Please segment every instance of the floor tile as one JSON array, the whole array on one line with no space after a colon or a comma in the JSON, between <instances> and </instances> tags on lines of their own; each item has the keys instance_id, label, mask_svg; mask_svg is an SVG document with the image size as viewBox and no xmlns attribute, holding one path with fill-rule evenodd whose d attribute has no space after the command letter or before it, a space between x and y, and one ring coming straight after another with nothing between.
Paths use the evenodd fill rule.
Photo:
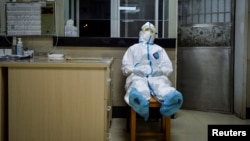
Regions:
<instances>
[{"instance_id":1,"label":"floor tile","mask_svg":"<svg viewBox=\"0 0 250 141\"><path fill-rule=\"evenodd\" d=\"M207 112L191 110L187 110L181 109L176 114L176 119L172 119L171 122L171 141L207 141L207 129L208 125L215 124L226 124L230 125L235 124L235 125L242 124L249 124L250 126L250 120L244 120L239 118L233 114L225 114L221 113ZM127 129L126 119L124 118L114 118L113 117L111 126L110 131L112 135L112 141L129 141L130 139L130 135ZM161 120L154 119L150 119L150 120L145 122L144 120L140 119L138 119L137 123L138 130L144 130L159 129L160 127Z\"/></svg>"}]
</instances>

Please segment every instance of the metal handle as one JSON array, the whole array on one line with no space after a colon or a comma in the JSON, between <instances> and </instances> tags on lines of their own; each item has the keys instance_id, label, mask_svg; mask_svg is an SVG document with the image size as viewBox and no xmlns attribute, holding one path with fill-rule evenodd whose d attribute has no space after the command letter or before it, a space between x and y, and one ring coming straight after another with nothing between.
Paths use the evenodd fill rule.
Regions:
<instances>
[{"instance_id":1,"label":"metal handle","mask_svg":"<svg viewBox=\"0 0 250 141\"><path fill-rule=\"evenodd\" d=\"M111 82L111 78L107 78L107 82Z\"/></svg>"},{"instance_id":2,"label":"metal handle","mask_svg":"<svg viewBox=\"0 0 250 141\"><path fill-rule=\"evenodd\" d=\"M107 106L107 111L111 111L112 107L111 106Z\"/></svg>"},{"instance_id":3,"label":"metal handle","mask_svg":"<svg viewBox=\"0 0 250 141\"><path fill-rule=\"evenodd\" d=\"M112 137L112 134L111 133L107 133L107 140L110 141Z\"/></svg>"}]
</instances>

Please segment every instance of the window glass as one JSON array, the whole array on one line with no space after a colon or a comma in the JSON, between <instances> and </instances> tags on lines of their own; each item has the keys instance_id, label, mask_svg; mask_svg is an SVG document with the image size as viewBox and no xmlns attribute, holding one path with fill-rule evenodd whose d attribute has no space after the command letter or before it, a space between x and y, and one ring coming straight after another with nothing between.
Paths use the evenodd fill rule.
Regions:
<instances>
[{"instance_id":1,"label":"window glass","mask_svg":"<svg viewBox=\"0 0 250 141\"><path fill-rule=\"evenodd\" d=\"M188 0L190 1L182 0L178 0L179 15L178 20L179 25L199 24L203 24L204 23L208 24L219 23L230 23L231 21L231 1L229 0Z\"/></svg>"},{"instance_id":2,"label":"window glass","mask_svg":"<svg viewBox=\"0 0 250 141\"><path fill-rule=\"evenodd\" d=\"M162 1L150 0L142 0L144 1L138 0L130 0L132 1L125 0L121 0L120 3L119 10L120 8L119 14L120 12L120 37L138 37L138 32L134 31L139 31L142 25L146 22L150 22L157 26L158 32L158 37L160 33L161 36L162 34L158 31L161 31L162 27L158 25L160 24L161 26L161 22L163 22L162 11Z\"/></svg>"},{"instance_id":3,"label":"window glass","mask_svg":"<svg viewBox=\"0 0 250 141\"><path fill-rule=\"evenodd\" d=\"M80 38L81 37L138 37L139 31L141 27L145 22L149 22L153 23L156 27L157 31L157 37L162 38L167 37L168 29L168 0L83 0L85 1L77 0L69 0L69 3L65 9L69 9L67 15L69 15L69 18L74 18L74 22L78 29Z\"/></svg>"},{"instance_id":4,"label":"window glass","mask_svg":"<svg viewBox=\"0 0 250 141\"><path fill-rule=\"evenodd\" d=\"M83 37L99 37L97 36L106 37L110 37L110 0L86 0L82 1L80 0L79 7L80 5L79 9L80 15L79 13L80 21L80 36Z\"/></svg>"}]
</instances>

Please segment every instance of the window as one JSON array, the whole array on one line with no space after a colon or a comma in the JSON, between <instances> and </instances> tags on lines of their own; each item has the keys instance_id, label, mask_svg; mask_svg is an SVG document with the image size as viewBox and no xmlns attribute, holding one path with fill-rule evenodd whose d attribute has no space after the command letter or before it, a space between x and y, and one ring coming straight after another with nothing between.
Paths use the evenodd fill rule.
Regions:
<instances>
[{"instance_id":1,"label":"window","mask_svg":"<svg viewBox=\"0 0 250 141\"><path fill-rule=\"evenodd\" d=\"M110 37L110 0L86 0L82 1L79 1L79 11L80 21L79 32L81 37Z\"/></svg>"},{"instance_id":2,"label":"window","mask_svg":"<svg viewBox=\"0 0 250 141\"><path fill-rule=\"evenodd\" d=\"M158 38L164 38L168 37L168 0L83 0L85 1L77 0L69 0L69 4L65 4L66 8L64 9L69 9L67 15L67 19L74 19L75 26L78 28L79 36L82 37L124 37L122 38L131 37L138 37L138 33L141 27L144 23L148 21L153 23L156 27L158 31L157 34Z\"/></svg>"},{"instance_id":3,"label":"window","mask_svg":"<svg viewBox=\"0 0 250 141\"><path fill-rule=\"evenodd\" d=\"M177 1L171 0L64 0L60 1L57 1L57 17L56 15L58 33L53 39L54 45L61 46L77 46L120 47L127 47L136 42L138 42L139 31L142 25L147 21L151 22L155 25L158 32L155 42L165 48L175 48L176 44L177 30ZM70 24L66 26L67 22L73 20L74 27Z\"/></svg>"},{"instance_id":4,"label":"window","mask_svg":"<svg viewBox=\"0 0 250 141\"><path fill-rule=\"evenodd\" d=\"M187 0L189 1L183 0L179 0L178 2L179 7L178 11L179 15L179 25L197 24L201 24L226 23L231 23L231 1L229 0Z\"/></svg>"}]
</instances>

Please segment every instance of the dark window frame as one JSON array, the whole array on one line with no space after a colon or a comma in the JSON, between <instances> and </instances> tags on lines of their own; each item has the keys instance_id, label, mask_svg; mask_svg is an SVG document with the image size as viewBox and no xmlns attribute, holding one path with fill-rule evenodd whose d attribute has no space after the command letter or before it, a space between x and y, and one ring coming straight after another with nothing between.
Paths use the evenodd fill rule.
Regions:
<instances>
[{"instance_id":1,"label":"dark window frame","mask_svg":"<svg viewBox=\"0 0 250 141\"><path fill-rule=\"evenodd\" d=\"M53 44L54 46L63 47L67 46L80 47L128 47L136 43L138 43L138 38L121 38L99 37L55 37L54 35L53 40ZM176 46L176 38L156 38L154 43L159 45L164 48L175 48Z\"/></svg>"}]
</instances>

